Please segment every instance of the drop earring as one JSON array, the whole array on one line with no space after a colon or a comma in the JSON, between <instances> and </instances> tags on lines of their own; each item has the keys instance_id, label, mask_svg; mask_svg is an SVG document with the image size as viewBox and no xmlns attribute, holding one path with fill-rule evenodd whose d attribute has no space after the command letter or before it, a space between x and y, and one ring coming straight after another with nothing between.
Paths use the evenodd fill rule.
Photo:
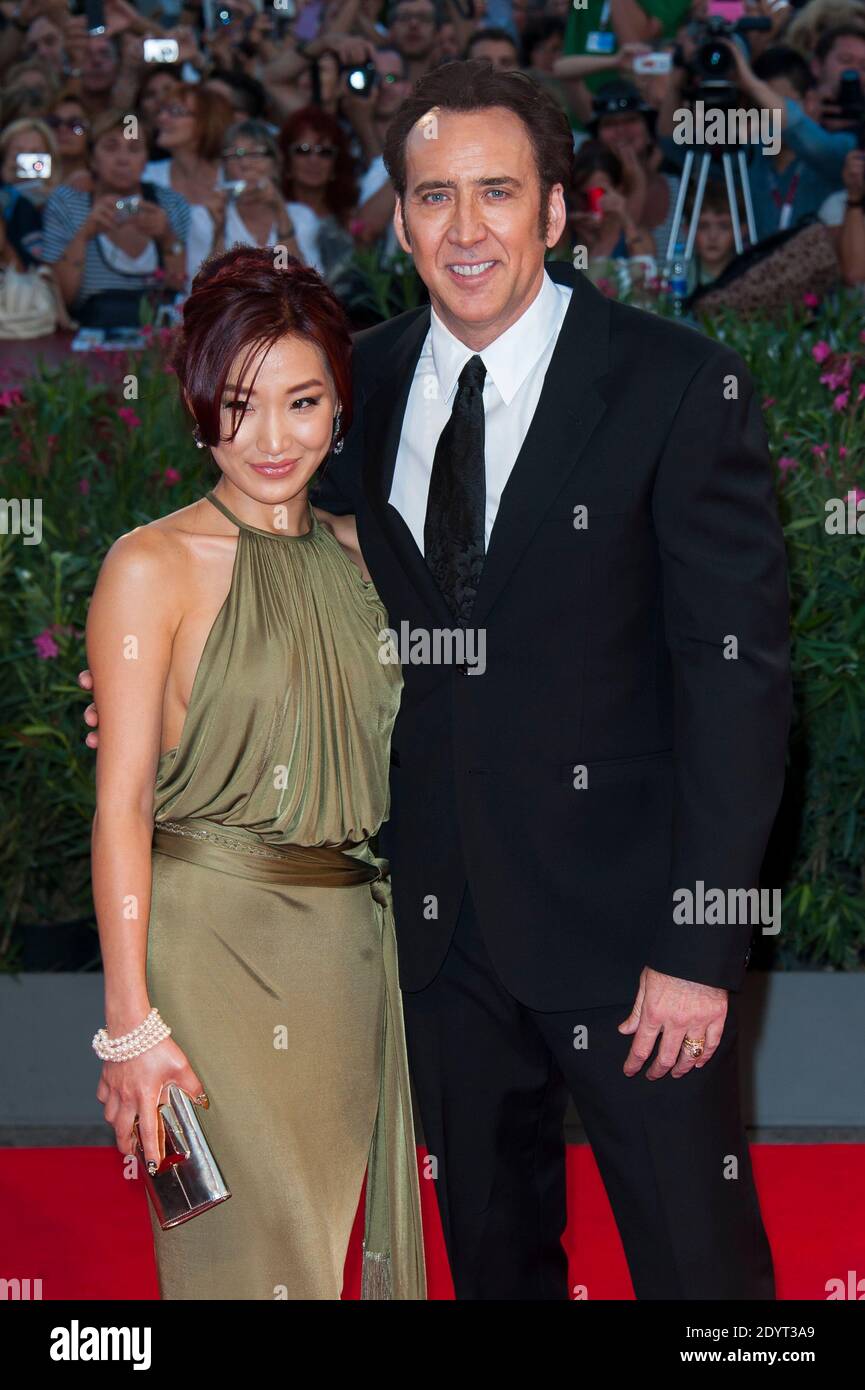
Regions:
<instances>
[{"instance_id":1,"label":"drop earring","mask_svg":"<svg viewBox=\"0 0 865 1390\"><path fill-rule=\"evenodd\" d=\"M338 411L334 418L334 424L333 431L334 435L338 434L341 420L341 412ZM342 451L344 442L342 438L340 438L337 443L333 445L332 451L334 454L338 454Z\"/></svg>"},{"instance_id":2,"label":"drop earring","mask_svg":"<svg viewBox=\"0 0 865 1390\"><path fill-rule=\"evenodd\" d=\"M193 427L192 434L193 440L197 448L201 448L205 447L204 441L202 440L198 423Z\"/></svg>"}]
</instances>

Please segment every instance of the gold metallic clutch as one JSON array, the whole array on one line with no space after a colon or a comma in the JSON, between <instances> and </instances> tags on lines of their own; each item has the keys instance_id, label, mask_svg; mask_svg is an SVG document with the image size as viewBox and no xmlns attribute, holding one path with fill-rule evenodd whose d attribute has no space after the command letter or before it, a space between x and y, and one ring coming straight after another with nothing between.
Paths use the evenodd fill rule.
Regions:
<instances>
[{"instance_id":1,"label":"gold metallic clutch","mask_svg":"<svg viewBox=\"0 0 865 1390\"><path fill-rule=\"evenodd\" d=\"M136 1152L157 1219L164 1230L179 1225L229 1198L231 1194L208 1143L198 1115L199 1108L188 1094L175 1083L167 1083L168 1100L158 1106L158 1141L161 1158L157 1172L151 1176L147 1169L137 1116L133 1126L136 1142Z\"/></svg>"}]
</instances>

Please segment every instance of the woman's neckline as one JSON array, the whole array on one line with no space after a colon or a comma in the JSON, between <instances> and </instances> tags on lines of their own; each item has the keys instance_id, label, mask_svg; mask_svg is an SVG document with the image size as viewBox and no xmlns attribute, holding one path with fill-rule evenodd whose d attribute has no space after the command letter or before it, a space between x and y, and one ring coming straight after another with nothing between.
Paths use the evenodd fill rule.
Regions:
<instances>
[{"instance_id":1,"label":"woman's neckline","mask_svg":"<svg viewBox=\"0 0 865 1390\"><path fill-rule=\"evenodd\" d=\"M282 542L302 542L308 540L316 533L319 523L308 500L307 505L311 524L309 531L296 535L285 532L277 532L255 527L236 516L212 491L208 491L205 495L219 510L241 530Z\"/></svg>"}]
</instances>

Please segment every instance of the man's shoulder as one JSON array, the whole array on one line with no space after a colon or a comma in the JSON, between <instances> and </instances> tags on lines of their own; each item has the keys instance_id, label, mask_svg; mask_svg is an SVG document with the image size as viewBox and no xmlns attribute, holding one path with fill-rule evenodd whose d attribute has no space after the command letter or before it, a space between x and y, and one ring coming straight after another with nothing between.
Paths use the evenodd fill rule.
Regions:
<instances>
[{"instance_id":1,"label":"man's shoulder","mask_svg":"<svg viewBox=\"0 0 865 1390\"><path fill-rule=\"evenodd\" d=\"M353 358L356 367L368 366L380 362L405 332L423 318L429 319L429 305L425 304L404 312L369 328L360 330L353 335Z\"/></svg>"},{"instance_id":2,"label":"man's shoulder","mask_svg":"<svg viewBox=\"0 0 865 1390\"><path fill-rule=\"evenodd\" d=\"M732 348L712 337L695 325L660 315L639 307L611 300L611 338L614 348L613 360L623 366L638 360L643 364L643 370L651 370L678 380L695 377L703 367L713 362L718 366L745 368L744 360Z\"/></svg>"}]
</instances>

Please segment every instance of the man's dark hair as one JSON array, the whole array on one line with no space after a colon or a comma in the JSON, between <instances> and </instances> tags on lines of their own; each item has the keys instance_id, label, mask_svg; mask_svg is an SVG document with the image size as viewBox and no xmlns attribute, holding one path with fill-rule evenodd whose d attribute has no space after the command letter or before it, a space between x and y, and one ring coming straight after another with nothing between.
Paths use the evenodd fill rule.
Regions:
<instances>
[{"instance_id":1,"label":"man's dark hair","mask_svg":"<svg viewBox=\"0 0 865 1390\"><path fill-rule=\"evenodd\" d=\"M763 81L770 81L774 78L787 77L800 95L804 95L815 82L807 61L798 50L786 45L779 44L767 48L753 61L752 68L755 75Z\"/></svg>"},{"instance_id":2,"label":"man's dark hair","mask_svg":"<svg viewBox=\"0 0 865 1390\"><path fill-rule=\"evenodd\" d=\"M814 46L814 57L822 62L839 39L847 37L855 37L865 42L865 26L854 23L845 23L828 28L820 36Z\"/></svg>"},{"instance_id":3,"label":"man's dark hair","mask_svg":"<svg viewBox=\"0 0 865 1390\"><path fill-rule=\"evenodd\" d=\"M523 122L532 145L541 189L539 224L541 237L546 235L550 191L559 182L566 190L571 184L574 160L573 137L567 117L558 102L533 79L519 70L503 71L495 69L487 59L450 61L432 70L417 81L410 96L400 105L386 133L383 154L385 166L403 206L403 226L406 185L406 141L416 122L434 107L444 111L467 113L501 107L511 111Z\"/></svg>"},{"instance_id":4,"label":"man's dark hair","mask_svg":"<svg viewBox=\"0 0 865 1390\"><path fill-rule=\"evenodd\" d=\"M511 33L503 27L489 26L474 31L467 42L464 55L465 59L470 59L474 46L480 41L490 39L500 42L506 42L514 51L515 57L519 58L519 46Z\"/></svg>"},{"instance_id":5,"label":"man's dark hair","mask_svg":"<svg viewBox=\"0 0 865 1390\"><path fill-rule=\"evenodd\" d=\"M522 34L521 66L531 67L535 47L546 41L554 35L559 35L564 39L567 27L563 19L553 15L545 15L530 21L526 26Z\"/></svg>"}]
</instances>

